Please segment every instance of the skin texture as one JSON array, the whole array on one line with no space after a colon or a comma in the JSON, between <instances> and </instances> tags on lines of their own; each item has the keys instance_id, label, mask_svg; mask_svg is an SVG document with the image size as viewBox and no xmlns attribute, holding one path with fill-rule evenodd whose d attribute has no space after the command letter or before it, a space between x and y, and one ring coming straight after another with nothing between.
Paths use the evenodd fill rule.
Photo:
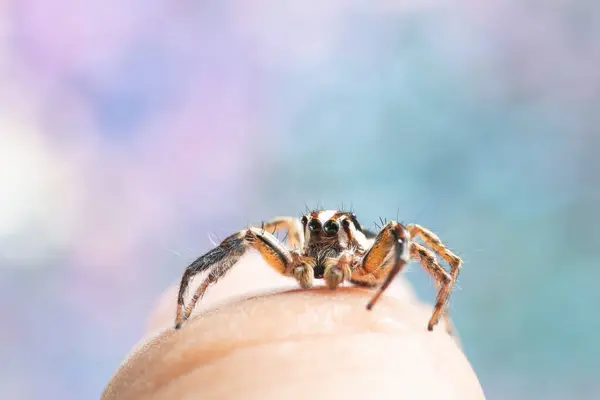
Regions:
<instances>
[{"instance_id":1,"label":"skin texture","mask_svg":"<svg viewBox=\"0 0 600 400\"><path fill-rule=\"evenodd\" d=\"M483 393L476 376L456 341L447 334L442 322L432 333L426 327L432 308L417 301L407 284L400 278L371 312L366 311L364 307L374 292L354 287L341 287L335 292L323 287L299 291L295 282L274 272L254 253L244 256L230 274L209 289L204 299L199 302L192 317L180 331L173 330L177 288L170 287L157 303L149 318L147 333L125 359L106 387L101 399L301 399L305 398L328 399L402 398L407 399L484 399Z\"/></svg>"}]
</instances>

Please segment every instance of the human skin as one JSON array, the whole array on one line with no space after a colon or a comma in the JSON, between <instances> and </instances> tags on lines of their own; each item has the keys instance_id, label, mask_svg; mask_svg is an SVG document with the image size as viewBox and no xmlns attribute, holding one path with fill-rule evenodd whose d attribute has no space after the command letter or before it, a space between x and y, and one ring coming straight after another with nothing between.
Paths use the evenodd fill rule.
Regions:
<instances>
[{"instance_id":1,"label":"human skin","mask_svg":"<svg viewBox=\"0 0 600 400\"><path fill-rule=\"evenodd\" d=\"M199 302L193 315L180 330L173 330L177 289L174 285L165 292L150 315L146 334L125 359L106 387L101 399L305 399L484 399L483 392L475 374L456 341L446 333L443 321L430 333L426 327L432 308L418 301L405 281L400 277L370 312L364 308L374 291L353 287L341 287L334 291L319 286L311 290L298 290L293 279L281 277L271 270L257 255L252 254L244 257L228 275L208 290L204 299Z\"/></svg>"}]
</instances>

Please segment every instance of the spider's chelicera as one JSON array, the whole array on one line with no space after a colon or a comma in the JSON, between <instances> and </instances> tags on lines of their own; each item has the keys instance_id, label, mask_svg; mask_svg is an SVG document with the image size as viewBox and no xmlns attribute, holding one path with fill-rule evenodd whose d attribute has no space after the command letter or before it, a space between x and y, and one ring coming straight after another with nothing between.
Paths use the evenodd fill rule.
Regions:
<instances>
[{"instance_id":1,"label":"spider's chelicera","mask_svg":"<svg viewBox=\"0 0 600 400\"><path fill-rule=\"evenodd\" d=\"M418 260L426 272L434 279L438 292L433 312L428 324L428 330L432 330L442 316L447 317L446 307L451 290L458 276L462 260L446 247L434 233L416 224L403 225L395 221L385 224L377 235L361 227L354 213L334 210L316 210L303 215L300 219L289 217L279 217L263 224L262 228L250 227L228 237L219 245L197 259L185 269L179 289L175 326L178 330L190 316L197 301L202 298L208 286L216 282L228 272L248 249L256 249L271 267L283 275L295 278L302 288L310 288L313 284L313 279L323 279L329 288L336 289L344 280L359 286L379 288L366 307L370 310L395 277L412 258ZM184 306L184 300L191 278L205 270L209 273L196 291L188 305ZM287 229L288 248L274 236L275 231ZM435 253L442 257L450 266L449 272L442 268ZM414 241L418 235L429 248ZM447 319L447 329L452 326Z\"/></svg>"}]
</instances>

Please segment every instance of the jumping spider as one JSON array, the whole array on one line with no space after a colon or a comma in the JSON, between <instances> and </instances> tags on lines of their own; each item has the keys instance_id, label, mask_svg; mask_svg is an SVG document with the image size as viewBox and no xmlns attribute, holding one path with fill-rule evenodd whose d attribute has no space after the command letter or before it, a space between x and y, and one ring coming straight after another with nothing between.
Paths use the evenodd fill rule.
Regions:
<instances>
[{"instance_id":1,"label":"jumping spider","mask_svg":"<svg viewBox=\"0 0 600 400\"><path fill-rule=\"evenodd\" d=\"M270 266L283 275L295 278L303 289L313 286L313 279L324 279L329 288L336 289L344 280L361 287L380 287L367 305L368 311L372 308L397 274L403 269L410 259L417 259L428 274L434 279L438 293L433 313L428 324L428 330L432 330L443 314L447 318L446 304L461 267L462 260L447 248L434 233L416 224L403 225L395 221L385 224L377 235L361 227L354 213L334 210L318 210L307 213L299 219L291 217L279 217L263 224L261 228L251 227L227 237L222 243L194 261L185 269L179 289L175 328L179 329L190 316L197 301L202 298L208 286L216 282L228 272L248 249L255 248ZM210 271L197 290L186 308L183 300L192 277L204 271ZM441 267L434 252L413 240L418 236L450 265L450 273ZM274 236L274 232L283 229L288 231L289 250Z\"/></svg>"}]
</instances>

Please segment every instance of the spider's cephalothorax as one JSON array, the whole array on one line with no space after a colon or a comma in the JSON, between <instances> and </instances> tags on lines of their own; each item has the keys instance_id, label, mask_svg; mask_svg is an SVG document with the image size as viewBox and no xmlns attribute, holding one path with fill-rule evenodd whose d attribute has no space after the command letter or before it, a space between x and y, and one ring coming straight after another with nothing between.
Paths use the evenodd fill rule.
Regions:
<instances>
[{"instance_id":1,"label":"spider's cephalothorax","mask_svg":"<svg viewBox=\"0 0 600 400\"><path fill-rule=\"evenodd\" d=\"M300 220L290 217L280 217L263 224L261 228L248 228L228 237L218 246L196 260L185 269L180 285L175 326L178 330L190 315L197 301L202 297L209 286L225 275L248 249L253 248L259 252L267 263L281 274L295 278L303 288L311 287L314 279L323 279L330 289L336 289L344 280L356 285L380 288L366 307L370 310L395 277L412 258L417 259L423 267L434 279L438 293L433 313L427 327L431 331L443 314L447 318L446 307L450 293L458 275L462 260L447 248L434 233L416 224L403 225L393 220L384 225L377 235L362 228L354 213L334 210L316 210L303 215ZM204 271L208 271L208 275L198 288L187 307L184 306L184 297L192 277ZM282 229L288 230L288 249L272 233ZM450 266L450 273L441 267L435 253L441 256ZM413 241L418 235L429 248ZM447 329L451 326L447 320Z\"/></svg>"},{"instance_id":2,"label":"spider's cephalothorax","mask_svg":"<svg viewBox=\"0 0 600 400\"><path fill-rule=\"evenodd\" d=\"M364 250L367 246L368 242L364 233L354 214L346 212L326 210L328 211L314 211L306 215L302 216L301 220L305 241L302 254L313 258L312 262L314 278L321 279L324 277L325 268L329 259L337 259L342 253L355 254L364 254Z\"/></svg>"}]
</instances>

